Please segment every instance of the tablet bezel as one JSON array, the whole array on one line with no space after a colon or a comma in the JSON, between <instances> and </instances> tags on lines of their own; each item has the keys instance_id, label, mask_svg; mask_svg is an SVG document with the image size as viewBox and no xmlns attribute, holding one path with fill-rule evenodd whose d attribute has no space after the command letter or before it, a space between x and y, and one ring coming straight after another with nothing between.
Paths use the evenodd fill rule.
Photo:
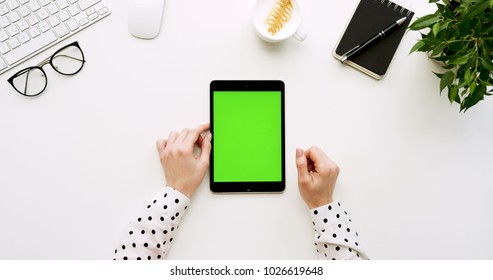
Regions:
<instances>
[{"instance_id":1,"label":"tablet bezel","mask_svg":"<svg viewBox=\"0 0 493 280\"><path fill-rule=\"evenodd\" d=\"M285 166L285 86L283 81L277 80L215 80L210 83L210 130L212 134L212 146L210 158L210 188L212 192L219 193L269 193L276 193L284 191L286 183ZM258 181L238 182L214 182L214 116L214 91L279 91L281 95L281 177L281 181L271 182Z\"/></svg>"}]
</instances>

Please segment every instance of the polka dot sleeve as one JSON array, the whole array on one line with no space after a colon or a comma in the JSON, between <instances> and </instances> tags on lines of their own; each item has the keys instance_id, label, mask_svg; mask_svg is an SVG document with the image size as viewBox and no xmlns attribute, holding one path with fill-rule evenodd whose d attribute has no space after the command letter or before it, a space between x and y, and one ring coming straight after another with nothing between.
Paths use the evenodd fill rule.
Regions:
<instances>
[{"instance_id":1,"label":"polka dot sleeve","mask_svg":"<svg viewBox=\"0 0 493 280\"><path fill-rule=\"evenodd\" d=\"M339 260L348 259L366 259L359 242L359 236L357 231L347 213L341 206L340 202L335 202L310 210L315 230L315 244L319 259Z\"/></svg>"},{"instance_id":2,"label":"polka dot sleeve","mask_svg":"<svg viewBox=\"0 0 493 280\"><path fill-rule=\"evenodd\" d=\"M186 196L170 187L166 186L160 193L153 198L140 215L130 222L128 229L123 240L119 246L114 252L115 254L114 259L127 260L154 260L166 258L169 251L180 220L191 201Z\"/></svg>"}]
</instances>

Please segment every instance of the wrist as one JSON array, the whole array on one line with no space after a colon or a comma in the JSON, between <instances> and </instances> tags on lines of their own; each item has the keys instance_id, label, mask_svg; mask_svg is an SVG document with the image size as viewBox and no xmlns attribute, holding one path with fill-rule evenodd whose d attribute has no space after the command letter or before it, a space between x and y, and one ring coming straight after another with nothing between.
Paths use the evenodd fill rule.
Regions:
<instances>
[{"instance_id":1,"label":"wrist","mask_svg":"<svg viewBox=\"0 0 493 280\"><path fill-rule=\"evenodd\" d=\"M329 197L325 199L320 199L315 201L311 201L306 203L309 209L314 209L331 203L334 202L333 198L331 197Z\"/></svg>"},{"instance_id":2,"label":"wrist","mask_svg":"<svg viewBox=\"0 0 493 280\"><path fill-rule=\"evenodd\" d=\"M185 190L186 189L182 189L180 190L176 190L178 191L184 195L188 198L191 199L191 197L193 194L193 192Z\"/></svg>"},{"instance_id":3,"label":"wrist","mask_svg":"<svg viewBox=\"0 0 493 280\"><path fill-rule=\"evenodd\" d=\"M172 188L176 191L179 192L185 196L190 199L193 194L193 191L191 191L191 188L189 188L185 187L180 184L176 183L172 184L166 184L167 187L171 187Z\"/></svg>"},{"instance_id":4,"label":"wrist","mask_svg":"<svg viewBox=\"0 0 493 280\"><path fill-rule=\"evenodd\" d=\"M172 192L173 194L174 192L176 197L180 198L179 201L185 201L189 202L190 201L190 197L180 190L174 186L169 184L165 184L165 189Z\"/></svg>"}]
</instances>

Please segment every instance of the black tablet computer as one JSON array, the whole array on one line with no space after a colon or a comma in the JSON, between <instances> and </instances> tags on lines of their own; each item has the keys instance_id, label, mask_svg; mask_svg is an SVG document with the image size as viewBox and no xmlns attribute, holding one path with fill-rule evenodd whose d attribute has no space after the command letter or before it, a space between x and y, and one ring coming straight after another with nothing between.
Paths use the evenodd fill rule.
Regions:
<instances>
[{"instance_id":1,"label":"black tablet computer","mask_svg":"<svg viewBox=\"0 0 493 280\"><path fill-rule=\"evenodd\" d=\"M285 188L285 139L284 98L284 83L280 81L218 81L211 81L210 88L210 128L212 135L212 147L210 163L210 187L213 192L282 192Z\"/></svg>"}]
</instances>

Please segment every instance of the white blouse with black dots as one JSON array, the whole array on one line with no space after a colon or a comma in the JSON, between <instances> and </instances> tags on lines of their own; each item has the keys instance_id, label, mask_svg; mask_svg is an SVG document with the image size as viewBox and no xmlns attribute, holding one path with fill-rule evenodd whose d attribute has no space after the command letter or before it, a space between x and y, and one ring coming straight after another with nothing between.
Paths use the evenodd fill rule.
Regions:
<instances>
[{"instance_id":1,"label":"white blouse with black dots","mask_svg":"<svg viewBox=\"0 0 493 280\"><path fill-rule=\"evenodd\" d=\"M185 213L190 201L185 195L167 186L155 196L140 215L130 222L128 230L121 244L114 252L114 259L127 260L150 260L165 259L171 248L174 236L178 228L179 222ZM347 259L362 259L366 258L362 253L357 231L353 228L351 220L338 201L310 210L315 230L315 246L320 259L338 260Z\"/></svg>"},{"instance_id":2,"label":"white blouse with black dots","mask_svg":"<svg viewBox=\"0 0 493 280\"><path fill-rule=\"evenodd\" d=\"M352 221L345 210L341 206L340 202L332 202L332 203L310 210L315 230L315 246L316 246L319 259L340 260L366 259L366 255L363 255L361 246L359 242L359 234L352 225Z\"/></svg>"}]
</instances>

